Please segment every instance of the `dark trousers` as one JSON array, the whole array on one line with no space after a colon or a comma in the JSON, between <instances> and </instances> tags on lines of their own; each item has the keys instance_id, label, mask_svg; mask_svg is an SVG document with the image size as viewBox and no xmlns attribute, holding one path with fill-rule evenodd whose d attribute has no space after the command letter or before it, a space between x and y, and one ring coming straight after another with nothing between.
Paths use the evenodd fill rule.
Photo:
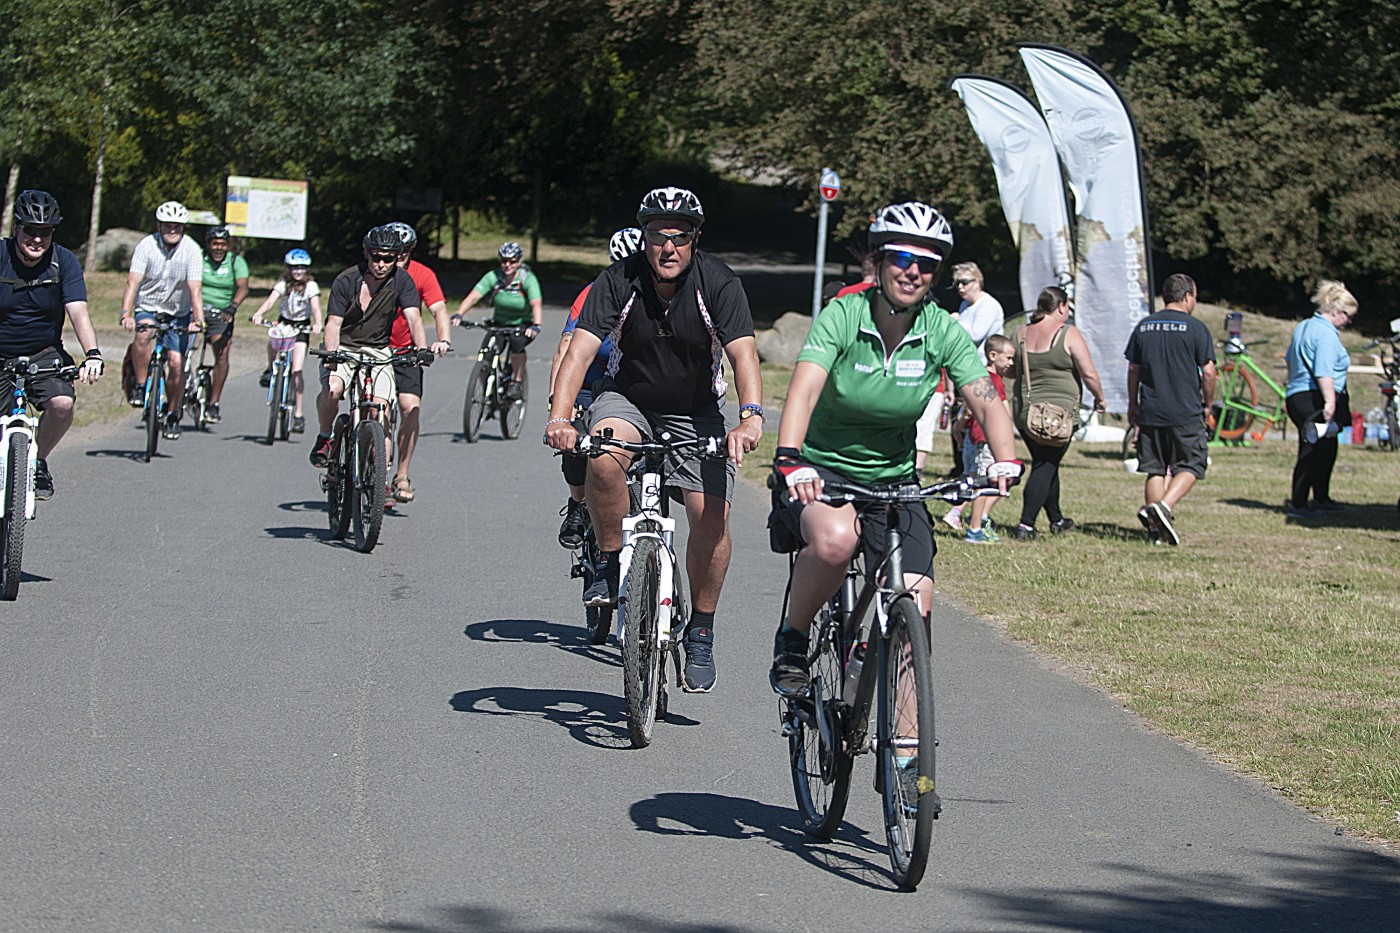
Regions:
<instances>
[{"instance_id":1,"label":"dark trousers","mask_svg":"<svg viewBox=\"0 0 1400 933\"><path fill-rule=\"evenodd\" d=\"M1023 501L1020 523L1032 528L1042 508L1051 524L1058 522L1064 518L1060 508L1059 466L1068 449L1068 445L1061 447L1053 447L1038 444L1031 440L1025 439L1030 452L1032 463L1029 476L1024 484Z\"/></svg>"},{"instance_id":2,"label":"dark trousers","mask_svg":"<svg viewBox=\"0 0 1400 933\"><path fill-rule=\"evenodd\" d=\"M1338 437L1318 437L1314 443L1308 443L1305 437L1305 428L1310 422L1316 424L1318 433L1323 433L1324 427L1320 422L1323 403L1322 392L1315 390L1295 393L1286 398L1287 415L1298 430L1298 452L1293 473L1290 501L1295 508L1308 508L1310 494L1313 501L1325 503L1330 501L1330 481L1338 450ZM1336 411L1332 420L1344 430L1352 430L1348 394L1339 391L1336 395Z\"/></svg>"}]
</instances>

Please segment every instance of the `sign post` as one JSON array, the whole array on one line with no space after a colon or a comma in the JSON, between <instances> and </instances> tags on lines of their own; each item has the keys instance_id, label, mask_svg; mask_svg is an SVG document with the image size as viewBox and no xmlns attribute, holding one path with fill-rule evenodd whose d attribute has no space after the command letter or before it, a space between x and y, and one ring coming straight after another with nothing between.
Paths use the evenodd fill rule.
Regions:
<instances>
[{"instance_id":1,"label":"sign post","mask_svg":"<svg viewBox=\"0 0 1400 933\"><path fill-rule=\"evenodd\" d=\"M812 306L812 316L815 321L820 312L823 287L828 221L828 210L830 202L835 200L840 190L840 179L836 172L824 166L819 181L819 188L821 199L819 209L816 252L816 260Z\"/></svg>"}]
</instances>

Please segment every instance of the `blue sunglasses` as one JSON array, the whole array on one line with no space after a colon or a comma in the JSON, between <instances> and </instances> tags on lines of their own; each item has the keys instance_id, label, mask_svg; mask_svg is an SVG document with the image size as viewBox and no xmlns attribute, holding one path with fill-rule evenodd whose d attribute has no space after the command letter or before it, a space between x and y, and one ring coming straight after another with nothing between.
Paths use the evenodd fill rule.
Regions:
<instances>
[{"instance_id":1,"label":"blue sunglasses","mask_svg":"<svg viewBox=\"0 0 1400 933\"><path fill-rule=\"evenodd\" d=\"M941 264L941 260L904 251L885 251L885 256L897 269L906 270L913 266L917 266L921 274L935 274Z\"/></svg>"}]
</instances>

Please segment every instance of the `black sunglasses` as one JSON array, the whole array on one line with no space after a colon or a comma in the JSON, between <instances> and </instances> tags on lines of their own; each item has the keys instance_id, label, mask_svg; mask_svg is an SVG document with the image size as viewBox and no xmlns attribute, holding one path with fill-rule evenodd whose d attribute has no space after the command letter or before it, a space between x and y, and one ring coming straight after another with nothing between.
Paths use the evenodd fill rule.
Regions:
<instances>
[{"instance_id":1,"label":"black sunglasses","mask_svg":"<svg viewBox=\"0 0 1400 933\"><path fill-rule=\"evenodd\" d=\"M954 282L955 285L960 286L965 286L973 284L975 280L965 279L956 279Z\"/></svg>"},{"instance_id":2,"label":"black sunglasses","mask_svg":"<svg viewBox=\"0 0 1400 933\"><path fill-rule=\"evenodd\" d=\"M647 229L644 234L647 242L654 246L661 246L668 242L678 247L690 244L696 235L694 230L670 234L655 230Z\"/></svg>"},{"instance_id":3,"label":"black sunglasses","mask_svg":"<svg viewBox=\"0 0 1400 933\"><path fill-rule=\"evenodd\" d=\"M42 226L29 224L20 224L19 228L25 236L46 238L53 236L54 228L50 226Z\"/></svg>"},{"instance_id":4,"label":"black sunglasses","mask_svg":"<svg viewBox=\"0 0 1400 933\"><path fill-rule=\"evenodd\" d=\"M397 262L398 255L391 253L374 253L369 256L370 261L384 263Z\"/></svg>"},{"instance_id":5,"label":"black sunglasses","mask_svg":"<svg viewBox=\"0 0 1400 933\"><path fill-rule=\"evenodd\" d=\"M938 259L903 251L886 251L885 256L897 269L906 270L915 265L921 274L935 274L942 261Z\"/></svg>"}]
</instances>

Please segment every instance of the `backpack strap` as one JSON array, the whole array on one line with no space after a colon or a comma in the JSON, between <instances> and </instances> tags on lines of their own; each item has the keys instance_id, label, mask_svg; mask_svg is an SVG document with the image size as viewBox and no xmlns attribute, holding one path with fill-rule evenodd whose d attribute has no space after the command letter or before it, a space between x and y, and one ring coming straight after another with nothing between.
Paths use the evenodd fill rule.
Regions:
<instances>
[{"instance_id":1,"label":"backpack strap","mask_svg":"<svg viewBox=\"0 0 1400 933\"><path fill-rule=\"evenodd\" d=\"M45 275L33 280L18 278L15 274L10 258L10 248L13 240L9 238L0 239L0 284L6 284L16 288L33 288L52 285L61 286L61 277L56 252L51 252L51 263Z\"/></svg>"}]
</instances>

